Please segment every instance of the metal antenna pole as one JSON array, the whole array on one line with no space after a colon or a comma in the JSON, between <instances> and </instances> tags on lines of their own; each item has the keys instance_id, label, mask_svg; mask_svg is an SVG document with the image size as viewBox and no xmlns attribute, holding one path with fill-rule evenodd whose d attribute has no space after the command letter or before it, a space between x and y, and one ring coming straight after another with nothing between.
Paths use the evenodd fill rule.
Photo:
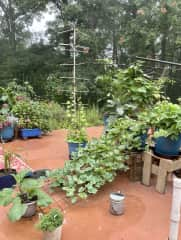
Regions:
<instances>
[{"instance_id":1,"label":"metal antenna pole","mask_svg":"<svg viewBox=\"0 0 181 240\"><path fill-rule=\"evenodd\" d=\"M74 109L76 113L76 29L74 24L73 31L73 97Z\"/></svg>"}]
</instances>

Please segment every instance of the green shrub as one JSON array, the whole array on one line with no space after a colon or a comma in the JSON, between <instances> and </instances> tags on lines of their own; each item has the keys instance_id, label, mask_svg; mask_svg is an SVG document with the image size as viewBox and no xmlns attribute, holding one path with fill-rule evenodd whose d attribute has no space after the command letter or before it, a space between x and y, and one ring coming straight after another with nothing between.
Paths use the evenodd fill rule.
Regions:
<instances>
[{"instance_id":1,"label":"green shrub","mask_svg":"<svg viewBox=\"0 0 181 240\"><path fill-rule=\"evenodd\" d=\"M14 116L18 118L18 123L19 127L24 128L28 128L32 129L35 128L39 128L43 131L45 132L50 130L49 122L50 116L49 108L48 107L46 103L42 102L35 101L31 101L25 100L27 101L18 101L14 106L12 110L12 112L14 115Z\"/></svg>"}]
</instances>

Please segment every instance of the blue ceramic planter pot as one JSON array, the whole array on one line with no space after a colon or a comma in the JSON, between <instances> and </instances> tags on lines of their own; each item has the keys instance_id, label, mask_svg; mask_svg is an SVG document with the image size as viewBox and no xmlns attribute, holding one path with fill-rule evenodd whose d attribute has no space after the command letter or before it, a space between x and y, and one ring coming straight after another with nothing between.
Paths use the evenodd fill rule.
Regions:
<instances>
[{"instance_id":1,"label":"blue ceramic planter pot","mask_svg":"<svg viewBox=\"0 0 181 240\"><path fill-rule=\"evenodd\" d=\"M0 129L0 138L5 141L11 140L14 136L14 127L10 126L6 126L8 127L4 127L1 131Z\"/></svg>"},{"instance_id":2,"label":"blue ceramic planter pot","mask_svg":"<svg viewBox=\"0 0 181 240\"><path fill-rule=\"evenodd\" d=\"M10 174L6 174L8 175L0 176L0 191L1 190L5 188L10 188L14 185L16 184L15 178L11 175ZM0 170L0 175L5 172L4 171L4 170ZM15 174L16 172L15 170L11 170L13 171L11 172Z\"/></svg>"},{"instance_id":3,"label":"blue ceramic planter pot","mask_svg":"<svg viewBox=\"0 0 181 240\"><path fill-rule=\"evenodd\" d=\"M181 146L181 133L176 140L173 140L168 137L160 137L155 139L155 148L154 150L156 154L165 156L170 157L177 156L179 155L179 151Z\"/></svg>"},{"instance_id":4,"label":"blue ceramic planter pot","mask_svg":"<svg viewBox=\"0 0 181 240\"><path fill-rule=\"evenodd\" d=\"M24 128L25 129L20 129L20 136L24 139L26 139L32 137L39 137L43 134L42 133L41 129L37 128L32 129Z\"/></svg>"},{"instance_id":5,"label":"blue ceramic planter pot","mask_svg":"<svg viewBox=\"0 0 181 240\"><path fill-rule=\"evenodd\" d=\"M73 153L79 152L78 151L79 148L84 148L86 146L87 142L79 143L68 142L69 155L69 159L71 159Z\"/></svg>"}]
</instances>

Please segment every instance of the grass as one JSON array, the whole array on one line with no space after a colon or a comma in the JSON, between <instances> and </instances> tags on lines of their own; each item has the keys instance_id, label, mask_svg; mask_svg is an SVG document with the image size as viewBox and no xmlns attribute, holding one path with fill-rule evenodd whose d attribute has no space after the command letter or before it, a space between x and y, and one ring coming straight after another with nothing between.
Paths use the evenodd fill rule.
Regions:
<instances>
[{"instance_id":1,"label":"grass","mask_svg":"<svg viewBox=\"0 0 181 240\"><path fill-rule=\"evenodd\" d=\"M86 109L86 116L88 124L88 126L96 126L101 125L103 124L102 115L100 112L99 108L97 106L93 105L93 106Z\"/></svg>"},{"instance_id":2,"label":"grass","mask_svg":"<svg viewBox=\"0 0 181 240\"><path fill-rule=\"evenodd\" d=\"M65 108L58 104L59 103L52 102L47 106L49 106L49 110L51 113L51 118L49 121L51 129L54 130L58 129L67 128L68 127L68 123L66 117L66 112ZM99 108L96 106L94 105L85 109L88 126L96 126L101 125L103 124L102 115L100 112Z\"/></svg>"}]
</instances>

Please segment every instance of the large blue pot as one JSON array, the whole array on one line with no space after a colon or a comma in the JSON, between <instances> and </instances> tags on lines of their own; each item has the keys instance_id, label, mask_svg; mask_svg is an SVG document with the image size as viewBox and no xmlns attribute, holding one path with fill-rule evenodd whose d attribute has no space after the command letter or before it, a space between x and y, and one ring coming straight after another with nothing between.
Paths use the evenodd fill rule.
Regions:
<instances>
[{"instance_id":1,"label":"large blue pot","mask_svg":"<svg viewBox=\"0 0 181 240\"><path fill-rule=\"evenodd\" d=\"M5 141L11 140L14 136L14 127L10 126L6 126L8 127L4 127L4 128L0 130L0 138Z\"/></svg>"},{"instance_id":2,"label":"large blue pot","mask_svg":"<svg viewBox=\"0 0 181 240\"><path fill-rule=\"evenodd\" d=\"M87 142L80 143L68 142L69 155L69 159L73 158L72 157L72 154L78 152L79 148L84 148L86 146Z\"/></svg>"},{"instance_id":3,"label":"large blue pot","mask_svg":"<svg viewBox=\"0 0 181 240\"><path fill-rule=\"evenodd\" d=\"M22 129L20 129L20 136L24 139L26 139L30 137L39 137L43 134L42 133L41 129L37 128L32 129L24 128Z\"/></svg>"},{"instance_id":4,"label":"large blue pot","mask_svg":"<svg viewBox=\"0 0 181 240\"><path fill-rule=\"evenodd\" d=\"M171 138L167 137L160 137L155 139L155 148L154 150L156 154L170 157L177 156L179 155L179 151L181 146L181 133L176 140L172 140Z\"/></svg>"},{"instance_id":5,"label":"large blue pot","mask_svg":"<svg viewBox=\"0 0 181 240\"><path fill-rule=\"evenodd\" d=\"M15 179L12 175L8 174L7 175L1 176L0 177L0 190L2 190L4 188L10 188L14 185L16 184L16 180ZM5 172L4 171L4 170L0 170L0 174ZM14 170L11 172L15 174L17 172Z\"/></svg>"}]
</instances>

